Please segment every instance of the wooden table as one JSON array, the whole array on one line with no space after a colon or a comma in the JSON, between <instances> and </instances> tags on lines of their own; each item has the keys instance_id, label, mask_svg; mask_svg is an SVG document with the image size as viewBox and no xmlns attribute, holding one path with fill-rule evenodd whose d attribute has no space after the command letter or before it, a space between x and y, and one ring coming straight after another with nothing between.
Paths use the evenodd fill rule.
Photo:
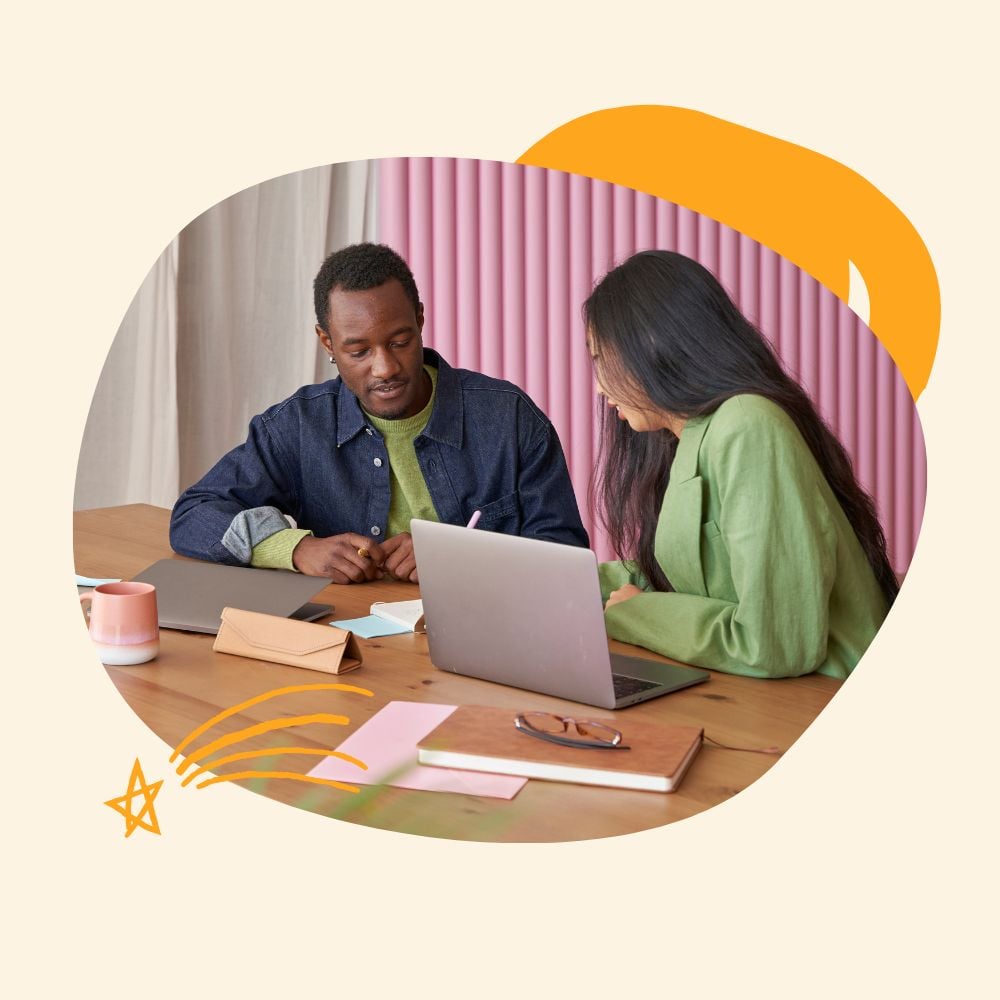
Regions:
<instances>
[{"instance_id":1,"label":"wooden table","mask_svg":"<svg viewBox=\"0 0 1000 1000\"><path fill-rule=\"evenodd\" d=\"M340 677L212 652L212 636L162 629L160 657L147 665L105 668L113 684L135 713L171 747L221 710L278 687L340 681L372 690L374 698L338 691L291 694L254 706L212 727L212 737L277 717L321 712L348 715L348 727L314 724L252 738L237 749L289 746L332 749L390 700L502 706L517 711L538 709L580 715L580 704L438 671L431 665L426 636L408 634L361 641L364 666ZM777 760L770 755L724 750L705 745L676 793L669 795L530 780L512 801L383 787L365 787L357 794L287 779L247 779L243 786L291 805L363 825L402 832L466 840L520 842L565 841L603 837L644 830L691 816L744 790ZM835 694L841 682L817 675L785 680L749 679L713 672L710 682L623 710L632 718L703 727L713 739L734 746L789 748ZM167 539L168 511L145 504L78 512L74 520L76 572L89 576L130 578L158 559L172 556ZM328 587L314 599L335 605L336 619L364 616L372 602L417 598L417 586L390 581L361 585ZM288 755L221 766L218 771L255 769L308 772L321 758ZM636 647L612 641L612 650L663 659ZM599 716L622 714L590 709Z\"/></svg>"}]
</instances>

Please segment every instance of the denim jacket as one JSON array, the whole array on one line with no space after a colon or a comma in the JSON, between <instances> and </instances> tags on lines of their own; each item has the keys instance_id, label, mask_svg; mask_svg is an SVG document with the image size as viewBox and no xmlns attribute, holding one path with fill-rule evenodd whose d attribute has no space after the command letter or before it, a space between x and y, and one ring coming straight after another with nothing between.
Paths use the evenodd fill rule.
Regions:
<instances>
[{"instance_id":1,"label":"denim jacket","mask_svg":"<svg viewBox=\"0 0 1000 1000\"><path fill-rule=\"evenodd\" d=\"M183 493L174 506L170 526L170 544L179 554L235 565L247 565L253 545L288 525L284 513L320 538L350 532L384 540L389 511L391 477L385 440L368 422L354 394L338 379L306 387L251 420L247 441L229 452L200 480ZM588 544L560 443L551 423L522 390L510 383L449 366L434 350L424 349L424 361L438 368L435 404L428 424L414 442L416 457L441 522L464 525L477 508L482 513L477 528L583 546Z\"/></svg>"}]
</instances>

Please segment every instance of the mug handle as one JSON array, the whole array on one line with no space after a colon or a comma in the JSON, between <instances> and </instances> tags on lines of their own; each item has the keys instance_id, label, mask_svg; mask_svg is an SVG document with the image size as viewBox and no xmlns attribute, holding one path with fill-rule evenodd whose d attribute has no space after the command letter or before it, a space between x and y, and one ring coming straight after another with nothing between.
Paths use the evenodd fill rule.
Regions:
<instances>
[{"instance_id":1,"label":"mug handle","mask_svg":"<svg viewBox=\"0 0 1000 1000\"><path fill-rule=\"evenodd\" d=\"M95 591L91 590L78 595L81 605L84 601L88 601L92 602ZM89 621L89 609L84 611L85 621Z\"/></svg>"}]
</instances>

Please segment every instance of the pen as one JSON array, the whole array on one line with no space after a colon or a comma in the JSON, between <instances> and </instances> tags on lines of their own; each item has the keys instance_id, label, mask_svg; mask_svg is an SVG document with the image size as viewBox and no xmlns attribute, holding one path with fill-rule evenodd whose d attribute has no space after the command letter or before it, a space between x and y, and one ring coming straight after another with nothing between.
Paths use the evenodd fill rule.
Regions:
<instances>
[{"instance_id":1,"label":"pen","mask_svg":"<svg viewBox=\"0 0 1000 1000\"><path fill-rule=\"evenodd\" d=\"M474 528L479 520L481 515L481 510L475 510L470 519L467 525L467 528Z\"/></svg>"}]
</instances>

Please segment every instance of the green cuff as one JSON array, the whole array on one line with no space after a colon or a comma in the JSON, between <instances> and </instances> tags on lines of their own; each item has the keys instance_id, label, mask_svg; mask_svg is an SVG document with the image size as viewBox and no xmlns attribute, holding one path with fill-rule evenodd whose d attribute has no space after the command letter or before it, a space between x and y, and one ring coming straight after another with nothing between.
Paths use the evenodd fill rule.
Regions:
<instances>
[{"instance_id":1,"label":"green cuff","mask_svg":"<svg viewBox=\"0 0 1000 1000\"><path fill-rule=\"evenodd\" d=\"M598 567L602 602L606 602L611 592L618 589L627 584L632 584L646 590L648 586L647 582L639 571L636 563L632 561L601 562Z\"/></svg>"},{"instance_id":2,"label":"green cuff","mask_svg":"<svg viewBox=\"0 0 1000 1000\"><path fill-rule=\"evenodd\" d=\"M289 529L277 531L252 548L250 566L258 568L265 568L295 570L292 560L293 550L302 538L314 534L306 529Z\"/></svg>"}]
</instances>

